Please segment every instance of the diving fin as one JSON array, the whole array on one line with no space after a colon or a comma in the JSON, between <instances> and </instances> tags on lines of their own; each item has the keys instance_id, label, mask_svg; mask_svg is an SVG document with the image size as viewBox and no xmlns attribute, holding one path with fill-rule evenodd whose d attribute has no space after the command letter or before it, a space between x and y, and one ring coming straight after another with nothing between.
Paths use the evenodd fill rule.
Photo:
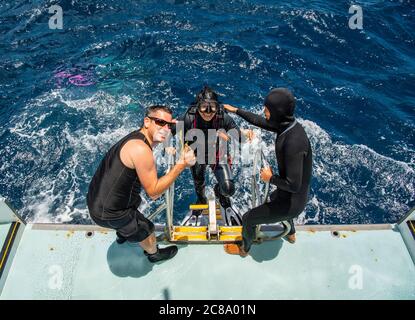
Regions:
<instances>
[{"instance_id":1,"label":"diving fin","mask_svg":"<svg viewBox=\"0 0 415 320\"><path fill-rule=\"evenodd\" d=\"M238 226L242 225L242 217L235 209L230 206L231 207L223 208L222 209L222 215L224 216L224 220L227 226Z\"/></svg>"}]
</instances>

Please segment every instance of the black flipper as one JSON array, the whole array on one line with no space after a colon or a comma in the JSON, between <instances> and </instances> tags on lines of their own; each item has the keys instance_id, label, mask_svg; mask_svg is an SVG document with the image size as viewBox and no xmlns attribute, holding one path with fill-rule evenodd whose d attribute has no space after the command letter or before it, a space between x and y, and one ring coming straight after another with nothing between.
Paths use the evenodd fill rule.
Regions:
<instances>
[{"instance_id":1,"label":"black flipper","mask_svg":"<svg viewBox=\"0 0 415 320\"><path fill-rule=\"evenodd\" d=\"M232 225L234 226L238 226L242 225L242 216L232 207L227 207L229 208L223 209L226 225L230 226Z\"/></svg>"}]
</instances>

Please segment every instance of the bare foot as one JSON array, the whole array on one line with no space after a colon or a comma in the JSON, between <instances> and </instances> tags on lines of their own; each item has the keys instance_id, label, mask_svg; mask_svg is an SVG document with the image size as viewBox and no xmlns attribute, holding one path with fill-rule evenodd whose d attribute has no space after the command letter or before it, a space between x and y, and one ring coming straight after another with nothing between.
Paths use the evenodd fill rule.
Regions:
<instances>
[{"instance_id":1,"label":"bare foot","mask_svg":"<svg viewBox=\"0 0 415 320\"><path fill-rule=\"evenodd\" d=\"M296 234L291 234L293 235L287 235L285 238L289 243L294 244L296 241Z\"/></svg>"}]
</instances>

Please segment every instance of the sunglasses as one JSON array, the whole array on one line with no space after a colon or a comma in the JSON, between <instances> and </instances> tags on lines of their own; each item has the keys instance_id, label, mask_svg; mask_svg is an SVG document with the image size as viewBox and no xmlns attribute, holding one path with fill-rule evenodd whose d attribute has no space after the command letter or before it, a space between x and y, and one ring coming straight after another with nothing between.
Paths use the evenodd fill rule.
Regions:
<instances>
[{"instance_id":1,"label":"sunglasses","mask_svg":"<svg viewBox=\"0 0 415 320\"><path fill-rule=\"evenodd\" d=\"M167 125L169 129L173 129L171 128L175 125L174 123L165 121L165 120L154 117L148 116L149 119L153 120L156 124L157 125L161 127L163 127Z\"/></svg>"},{"instance_id":2,"label":"sunglasses","mask_svg":"<svg viewBox=\"0 0 415 320\"><path fill-rule=\"evenodd\" d=\"M212 103L204 102L199 105L199 110L203 113L214 113L216 112L218 108L218 104L216 103Z\"/></svg>"}]
</instances>

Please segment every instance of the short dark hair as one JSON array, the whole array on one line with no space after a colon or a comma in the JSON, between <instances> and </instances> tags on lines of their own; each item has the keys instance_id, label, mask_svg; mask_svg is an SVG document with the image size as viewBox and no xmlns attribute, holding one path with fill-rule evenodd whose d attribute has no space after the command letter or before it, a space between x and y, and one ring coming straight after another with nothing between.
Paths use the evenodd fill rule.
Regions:
<instances>
[{"instance_id":1,"label":"short dark hair","mask_svg":"<svg viewBox=\"0 0 415 320\"><path fill-rule=\"evenodd\" d=\"M198 93L196 97L195 104L200 104L201 101L206 100L211 100L218 101L218 97L216 93L213 89L206 85L205 85L202 90Z\"/></svg>"},{"instance_id":2,"label":"short dark hair","mask_svg":"<svg viewBox=\"0 0 415 320\"><path fill-rule=\"evenodd\" d=\"M145 115L146 117L151 116L149 115L158 111L163 111L172 115L173 112L172 111L169 107L162 105L153 105L147 108L146 109L146 113Z\"/></svg>"}]
</instances>

